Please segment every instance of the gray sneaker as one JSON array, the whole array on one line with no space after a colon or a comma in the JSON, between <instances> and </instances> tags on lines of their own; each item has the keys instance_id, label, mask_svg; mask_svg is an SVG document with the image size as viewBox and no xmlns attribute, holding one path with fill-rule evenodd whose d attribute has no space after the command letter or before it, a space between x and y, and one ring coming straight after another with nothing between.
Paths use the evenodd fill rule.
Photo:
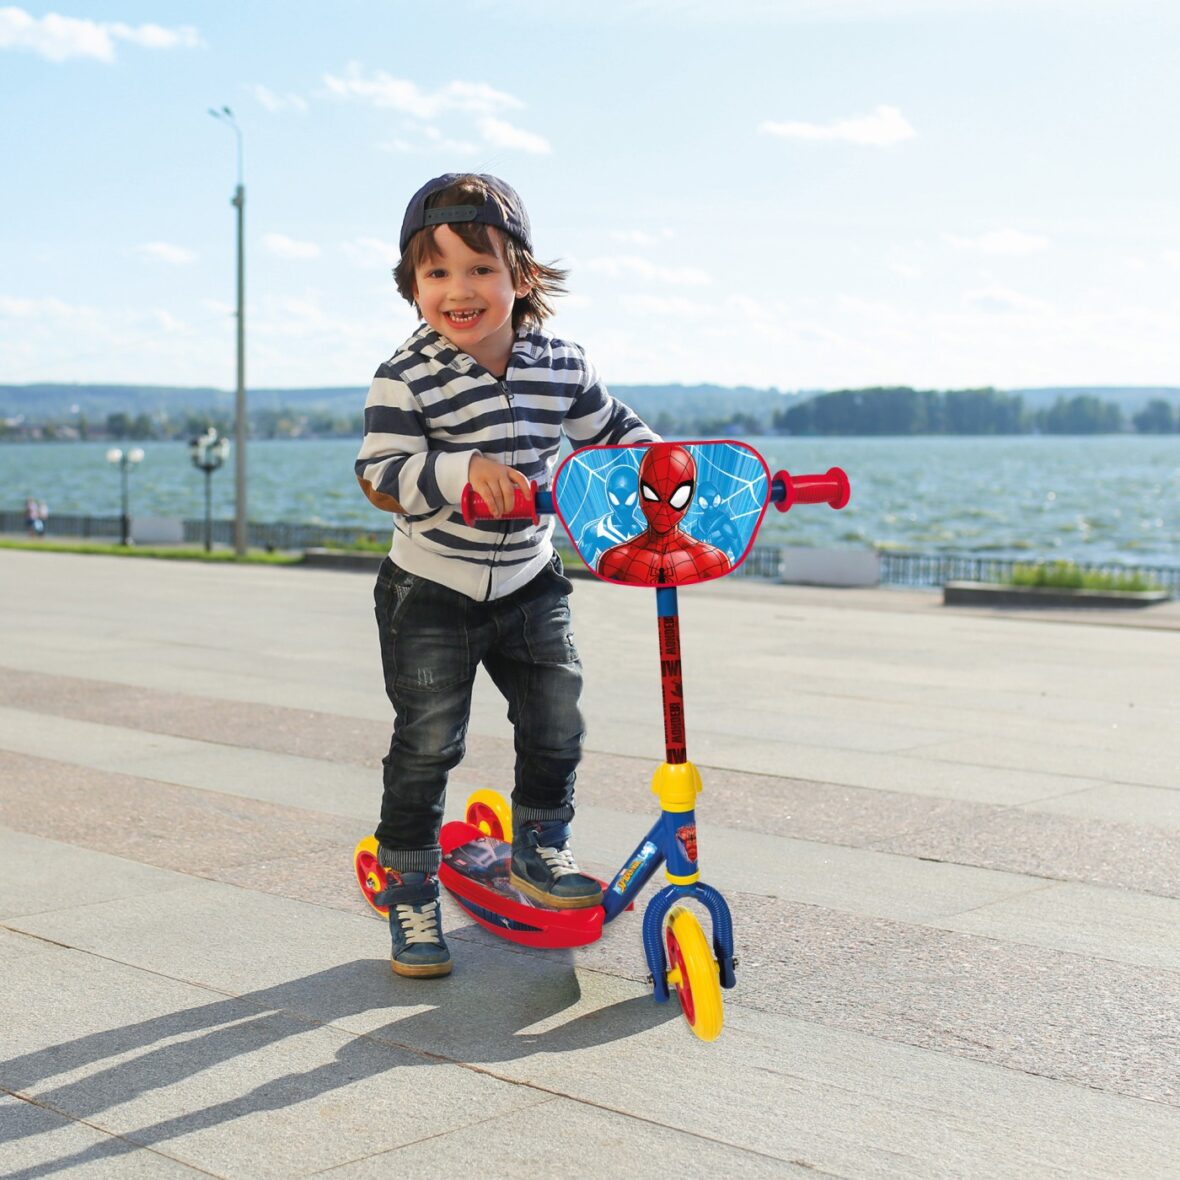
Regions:
<instances>
[{"instance_id":1,"label":"gray sneaker","mask_svg":"<svg viewBox=\"0 0 1180 1180\"><path fill-rule=\"evenodd\" d=\"M438 882L436 878L421 872L402 872L388 870L387 888L373 898L378 904L388 905L392 946L391 965L394 972L405 977L440 977L452 972L452 961L441 930Z\"/></svg>"},{"instance_id":2,"label":"gray sneaker","mask_svg":"<svg viewBox=\"0 0 1180 1180\"><path fill-rule=\"evenodd\" d=\"M568 846L569 826L559 822L546 823L534 821L522 825L514 835L510 875L512 885L531 898L548 907L560 909L586 908L601 904L603 897L602 888L598 882L580 871Z\"/></svg>"}]
</instances>

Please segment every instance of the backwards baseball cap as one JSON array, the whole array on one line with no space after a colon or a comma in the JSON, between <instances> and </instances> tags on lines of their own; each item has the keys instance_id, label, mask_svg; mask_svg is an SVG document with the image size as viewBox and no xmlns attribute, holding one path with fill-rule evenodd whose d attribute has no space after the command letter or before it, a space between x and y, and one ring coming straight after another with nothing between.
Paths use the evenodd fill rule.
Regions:
<instances>
[{"instance_id":1,"label":"backwards baseball cap","mask_svg":"<svg viewBox=\"0 0 1180 1180\"><path fill-rule=\"evenodd\" d=\"M413 235L422 230L442 223L476 222L497 227L513 236L531 252L532 246L530 225L525 207L518 194L504 181L488 174L475 174L497 199L488 199L479 204L464 204L427 208L429 198L473 174L445 174L429 181L415 193L407 208L400 233L400 250L403 256Z\"/></svg>"}]
</instances>

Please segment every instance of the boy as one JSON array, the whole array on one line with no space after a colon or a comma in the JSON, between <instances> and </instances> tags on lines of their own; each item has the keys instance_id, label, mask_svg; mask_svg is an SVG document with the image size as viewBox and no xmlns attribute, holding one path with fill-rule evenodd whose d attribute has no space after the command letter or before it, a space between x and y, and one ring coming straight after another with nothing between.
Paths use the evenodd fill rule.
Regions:
<instances>
[{"instance_id":1,"label":"boy","mask_svg":"<svg viewBox=\"0 0 1180 1180\"><path fill-rule=\"evenodd\" d=\"M581 667L569 628L568 582L551 544L552 521L493 520L466 527L457 506L468 482L499 518L513 504L515 488L549 484L563 430L577 444L659 441L637 417L607 394L580 348L541 329L566 274L534 259L528 214L514 189L493 176L448 174L427 182L409 202L401 230L397 287L425 321L375 376L366 401L364 439L356 465L357 478L371 502L396 515L392 548L378 575L375 600L386 688L396 714L376 840L390 883L378 900L389 905L393 971L407 977L448 975L452 961L440 928L438 897L439 835L448 773L463 757L474 676L481 662L507 701L516 747L511 877L514 885L545 905L571 909L600 903L600 885L579 871L569 847L575 777L583 733L580 709Z\"/></svg>"}]
</instances>

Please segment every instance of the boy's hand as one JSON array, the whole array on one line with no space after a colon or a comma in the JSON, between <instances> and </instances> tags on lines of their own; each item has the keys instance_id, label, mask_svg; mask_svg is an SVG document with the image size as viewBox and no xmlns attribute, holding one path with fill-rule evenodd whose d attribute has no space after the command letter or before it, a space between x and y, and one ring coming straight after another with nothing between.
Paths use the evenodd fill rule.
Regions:
<instances>
[{"instance_id":1,"label":"boy's hand","mask_svg":"<svg viewBox=\"0 0 1180 1180\"><path fill-rule=\"evenodd\" d=\"M475 455L469 463L468 481L475 492L484 500L494 517L498 518L511 509L515 498L514 488L518 486L528 493L531 487L530 482L520 471L489 459L481 455Z\"/></svg>"}]
</instances>

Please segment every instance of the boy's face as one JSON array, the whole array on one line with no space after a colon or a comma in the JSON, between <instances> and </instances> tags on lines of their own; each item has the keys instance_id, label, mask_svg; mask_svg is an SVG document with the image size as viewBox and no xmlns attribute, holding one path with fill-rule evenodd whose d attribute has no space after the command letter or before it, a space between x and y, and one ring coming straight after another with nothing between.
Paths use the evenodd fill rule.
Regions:
<instances>
[{"instance_id":1,"label":"boy's face","mask_svg":"<svg viewBox=\"0 0 1180 1180\"><path fill-rule=\"evenodd\" d=\"M427 258L415 269L413 295L423 317L430 326L497 375L502 372L512 348L515 335L511 320L515 299L526 295L530 287L526 280L515 286L509 268L504 258L498 232L492 229L489 236L496 246L497 254L485 254L474 251L445 223L434 228L434 240L438 253L433 259Z\"/></svg>"}]
</instances>

